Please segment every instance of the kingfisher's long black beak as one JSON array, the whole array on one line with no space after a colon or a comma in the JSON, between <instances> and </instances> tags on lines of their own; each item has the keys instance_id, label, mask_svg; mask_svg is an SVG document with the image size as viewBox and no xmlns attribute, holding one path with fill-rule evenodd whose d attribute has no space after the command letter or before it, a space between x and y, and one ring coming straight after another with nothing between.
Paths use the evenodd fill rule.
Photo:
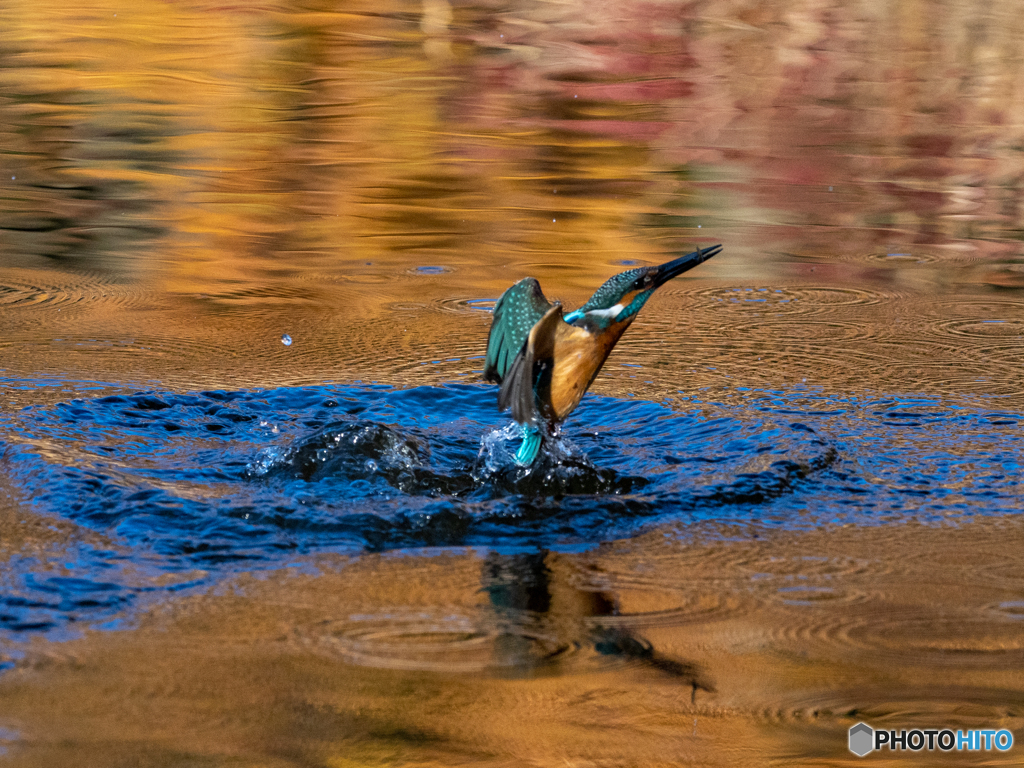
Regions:
<instances>
[{"instance_id":1,"label":"kingfisher's long black beak","mask_svg":"<svg viewBox=\"0 0 1024 768\"><path fill-rule=\"evenodd\" d=\"M719 244L693 252L659 266L654 277L654 288L659 287L669 280L700 264L718 254L723 247Z\"/></svg>"}]
</instances>

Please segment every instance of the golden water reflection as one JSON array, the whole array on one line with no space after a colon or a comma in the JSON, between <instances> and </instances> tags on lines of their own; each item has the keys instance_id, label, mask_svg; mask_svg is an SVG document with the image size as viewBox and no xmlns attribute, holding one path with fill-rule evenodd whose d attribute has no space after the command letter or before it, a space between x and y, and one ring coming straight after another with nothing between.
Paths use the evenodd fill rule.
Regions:
<instances>
[{"instance_id":1,"label":"golden water reflection","mask_svg":"<svg viewBox=\"0 0 1024 768\"><path fill-rule=\"evenodd\" d=\"M881 4L657 4L534 3L512 9L440 1L347 7L343 12L278 3L245 9L195 3L137 3L123 10L96 1L76 7L13 3L2 11L6 37L0 124L5 151L3 248L23 262L39 255L214 301L318 301L318 281L401 272L409 260L472 268L476 280L505 284L508 269L570 264L580 287L594 284L593 268L621 255L656 260L680 245L726 239L732 261L715 269L753 276L799 271L809 262L854 261L854 276L940 260L943 268L911 270L959 283L1019 285L1024 84L1019 47L1023 25L1013 3L904 3L897 12Z\"/></svg>"}]
</instances>

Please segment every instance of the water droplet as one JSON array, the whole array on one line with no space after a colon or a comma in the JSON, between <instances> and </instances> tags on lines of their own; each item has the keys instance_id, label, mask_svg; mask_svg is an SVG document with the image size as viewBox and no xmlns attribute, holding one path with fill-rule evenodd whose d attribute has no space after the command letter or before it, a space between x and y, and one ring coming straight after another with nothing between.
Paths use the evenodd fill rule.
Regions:
<instances>
[{"instance_id":1,"label":"water droplet","mask_svg":"<svg viewBox=\"0 0 1024 768\"><path fill-rule=\"evenodd\" d=\"M368 459L365 463L366 470L371 473L376 471L378 469L378 465L376 461L372 459Z\"/></svg>"},{"instance_id":2,"label":"water droplet","mask_svg":"<svg viewBox=\"0 0 1024 768\"><path fill-rule=\"evenodd\" d=\"M554 224L557 221L558 220L553 218L552 220Z\"/></svg>"},{"instance_id":3,"label":"water droplet","mask_svg":"<svg viewBox=\"0 0 1024 768\"><path fill-rule=\"evenodd\" d=\"M702 225L698 224L698 229L702 228Z\"/></svg>"},{"instance_id":4,"label":"water droplet","mask_svg":"<svg viewBox=\"0 0 1024 768\"><path fill-rule=\"evenodd\" d=\"M286 334L282 335L281 340L282 344L289 347L292 343L292 339L290 335L286 333Z\"/></svg>"}]
</instances>

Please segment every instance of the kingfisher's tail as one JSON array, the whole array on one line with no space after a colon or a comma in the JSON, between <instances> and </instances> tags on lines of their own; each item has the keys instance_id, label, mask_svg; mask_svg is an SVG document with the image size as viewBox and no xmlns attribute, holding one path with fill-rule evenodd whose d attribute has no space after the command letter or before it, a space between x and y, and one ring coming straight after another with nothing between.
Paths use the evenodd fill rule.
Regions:
<instances>
[{"instance_id":1,"label":"kingfisher's tail","mask_svg":"<svg viewBox=\"0 0 1024 768\"><path fill-rule=\"evenodd\" d=\"M515 462L520 466L527 467L532 465L535 461L540 451L543 441L544 434L533 426L523 425L523 441L520 446L515 455Z\"/></svg>"}]
</instances>

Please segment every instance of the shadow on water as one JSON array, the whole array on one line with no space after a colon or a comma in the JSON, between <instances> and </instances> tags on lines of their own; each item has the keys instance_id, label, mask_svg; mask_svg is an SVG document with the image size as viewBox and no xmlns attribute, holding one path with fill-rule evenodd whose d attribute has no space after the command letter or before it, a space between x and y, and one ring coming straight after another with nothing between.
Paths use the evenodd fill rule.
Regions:
<instances>
[{"instance_id":1,"label":"shadow on water","mask_svg":"<svg viewBox=\"0 0 1024 768\"><path fill-rule=\"evenodd\" d=\"M480 584L488 604L463 612L450 608L439 614L391 607L378 613L350 615L346 618L326 620L314 626L303 636L306 644L325 654L360 666L446 673L482 673L509 678L559 674L567 669L598 668L618 664L655 671L691 686L693 699L699 690L714 692L714 683L700 666L662 653L638 633L644 616L622 611L616 591L600 586L601 579L578 556L541 550L530 553L503 554L491 550L481 562Z\"/></svg>"},{"instance_id":2,"label":"shadow on water","mask_svg":"<svg viewBox=\"0 0 1024 768\"><path fill-rule=\"evenodd\" d=\"M698 689L714 693L714 685L699 666L663 655L630 627L616 620L620 613L615 594L604 590L589 590L558 585L553 589L553 575L545 552L532 554L506 555L491 553L484 564L482 581L497 620L498 629L493 647L496 663L517 674L553 666L583 645L589 645L601 656L616 658L660 671L690 682L694 699ZM565 621L550 621L551 616L560 618L567 615L580 619L575 627L565 630ZM570 608L553 605L557 598L575 604ZM532 632L528 631L533 624L541 625ZM547 645L537 641L541 638L548 641Z\"/></svg>"},{"instance_id":3,"label":"shadow on water","mask_svg":"<svg viewBox=\"0 0 1024 768\"><path fill-rule=\"evenodd\" d=\"M495 410L491 388L454 384L401 390L380 386L284 388L265 391L135 392L29 407L3 418L0 463L7 485L35 510L100 535L107 545L78 543L64 572L44 575L31 561L12 565L0 625L15 632L47 631L75 621L93 622L118 615L142 593L188 588L232 571L279 567L297 554L453 546L485 546L502 555L577 551L663 523L742 521L797 528L829 520L868 522L929 515L931 505L935 519L978 512L999 513L1013 508L1020 484L1004 466L1016 455L1016 418L921 400L845 401L804 391L753 393L742 409L691 399L685 412L653 402L588 397L551 454L529 471L514 465L515 433ZM972 460L960 455L966 446L977 454ZM137 574L151 574L141 588Z\"/></svg>"}]
</instances>

